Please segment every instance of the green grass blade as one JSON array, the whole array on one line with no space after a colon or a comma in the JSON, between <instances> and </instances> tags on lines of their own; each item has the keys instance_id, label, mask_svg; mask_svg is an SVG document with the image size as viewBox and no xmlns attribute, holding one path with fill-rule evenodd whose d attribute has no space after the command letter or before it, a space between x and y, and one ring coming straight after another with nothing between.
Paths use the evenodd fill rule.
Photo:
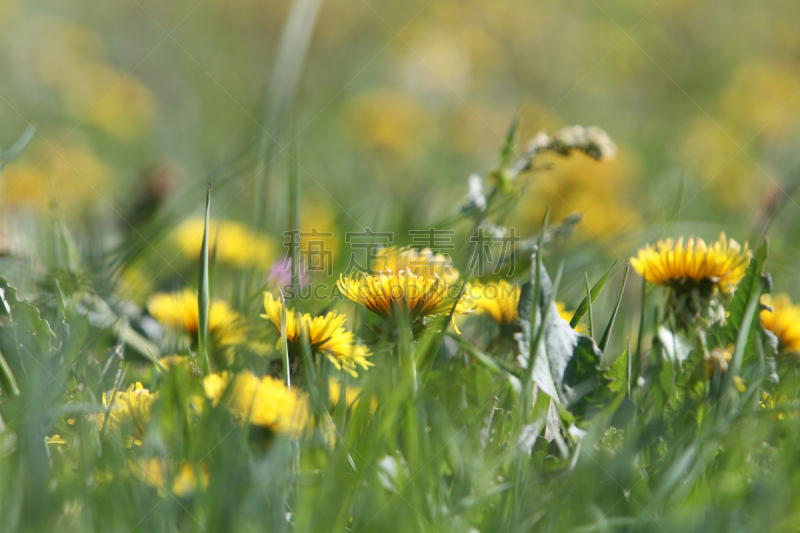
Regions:
<instances>
[{"instance_id":1,"label":"green grass blade","mask_svg":"<svg viewBox=\"0 0 800 533\"><path fill-rule=\"evenodd\" d=\"M291 391L290 372L290 365L287 336L287 312L286 303L282 292L280 295L281 301L281 329L282 351L284 355L285 371L287 388Z\"/></svg>"},{"instance_id":2,"label":"green grass blade","mask_svg":"<svg viewBox=\"0 0 800 533\"><path fill-rule=\"evenodd\" d=\"M635 354L631 363L632 380L638 380L638 375L641 370L641 356L642 346L645 328L646 312L646 297L647 281L645 276L643 273L642 278L641 309L640 310L640 319L637 337L637 346Z\"/></svg>"},{"instance_id":3,"label":"green grass blade","mask_svg":"<svg viewBox=\"0 0 800 533\"><path fill-rule=\"evenodd\" d=\"M0 383L4 392L10 396L20 396L20 391L18 385L14 376L2 353L0 351Z\"/></svg>"},{"instance_id":4,"label":"green grass blade","mask_svg":"<svg viewBox=\"0 0 800 533\"><path fill-rule=\"evenodd\" d=\"M520 121L519 110L516 110L513 118L508 130L503 149L501 153L501 168L503 168L509 164L512 156L514 153L515 141Z\"/></svg>"},{"instance_id":5,"label":"green grass blade","mask_svg":"<svg viewBox=\"0 0 800 533\"><path fill-rule=\"evenodd\" d=\"M585 279L586 297L583 301L587 302L588 316L588 336L593 337L594 326L593 321L593 313L591 292L590 288L589 283L588 273L585 272ZM578 324L572 325L571 323L571 327L574 327Z\"/></svg>"},{"instance_id":6,"label":"green grass blade","mask_svg":"<svg viewBox=\"0 0 800 533\"><path fill-rule=\"evenodd\" d=\"M28 145L36 133L36 130L33 126L29 125L20 137L10 148L0 155L0 171L11 161L18 157L21 153Z\"/></svg>"},{"instance_id":7,"label":"green grass blade","mask_svg":"<svg viewBox=\"0 0 800 533\"><path fill-rule=\"evenodd\" d=\"M257 230L263 229L267 203L267 184L270 167L276 153L283 150L279 143L292 105L293 98L303 65L321 2L321 0L293 0L284 27L273 72L265 99L265 121L266 127L262 127L255 195L254 226Z\"/></svg>"},{"instance_id":8,"label":"green grass blade","mask_svg":"<svg viewBox=\"0 0 800 533\"><path fill-rule=\"evenodd\" d=\"M611 317L598 346L602 352L604 352L609 341L610 336L617 314L619 310L630 268L630 264L627 264L623 280L621 286L617 302Z\"/></svg>"},{"instance_id":9,"label":"green grass blade","mask_svg":"<svg viewBox=\"0 0 800 533\"><path fill-rule=\"evenodd\" d=\"M721 392L726 391L730 386L733 380L734 376L739 375L742 365L745 348L751 329L750 327L759 304L759 299L761 295L763 288L759 283L754 288L749 300L739 329L737 333L735 346L731 361L727 371L724 375L721 387Z\"/></svg>"},{"instance_id":10,"label":"green grass blade","mask_svg":"<svg viewBox=\"0 0 800 533\"><path fill-rule=\"evenodd\" d=\"M533 342L535 332L537 339L543 328L545 317L541 316L541 322L537 322L537 314L540 308L541 278L542 264L542 257L544 245L544 241L550 213L550 208L548 207L545 212L537 243L537 249L535 253L535 261L532 266L535 268L531 310L529 319L531 328L530 334L531 336L529 348L528 367L529 372L527 372L526 385L532 377L533 363L539 346ZM539 331L533 331L538 327Z\"/></svg>"},{"instance_id":11,"label":"green grass blade","mask_svg":"<svg viewBox=\"0 0 800 533\"><path fill-rule=\"evenodd\" d=\"M448 332L447 334L457 345L484 367L492 374L499 375L506 373L514 374L514 372L503 362L496 359L478 348L458 335L453 333Z\"/></svg>"},{"instance_id":12,"label":"green grass blade","mask_svg":"<svg viewBox=\"0 0 800 533\"><path fill-rule=\"evenodd\" d=\"M632 357L631 344L630 337L628 337L628 348L627 371L627 376L626 383L627 393L627 397L630 398L631 392L632 363Z\"/></svg>"},{"instance_id":13,"label":"green grass blade","mask_svg":"<svg viewBox=\"0 0 800 533\"><path fill-rule=\"evenodd\" d=\"M291 148L292 158L294 160L289 162L289 204L290 208L289 219L289 229L291 237L290 246L290 251L291 285L296 294L299 287L299 248L300 244L299 240L300 220L300 194L299 143L296 139L292 144Z\"/></svg>"},{"instance_id":14,"label":"green grass blade","mask_svg":"<svg viewBox=\"0 0 800 533\"><path fill-rule=\"evenodd\" d=\"M205 375L210 374L210 367L207 342L208 338L208 317L210 301L209 276L209 251L208 242L211 190L211 186L209 183L207 193L205 216L205 225L202 244L201 246L199 280L198 299L198 315L199 319L198 328L198 348L199 356Z\"/></svg>"},{"instance_id":15,"label":"green grass blade","mask_svg":"<svg viewBox=\"0 0 800 533\"><path fill-rule=\"evenodd\" d=\"M570 326L574 328L577 325L588 309L588 304L587 306L588 299L584 298L578 306L570 322ZM591 290L591 301L595 300L601 291L609 275L617 261L615 261L604 275L594 286Z\"/></svg>"}]
</instances>

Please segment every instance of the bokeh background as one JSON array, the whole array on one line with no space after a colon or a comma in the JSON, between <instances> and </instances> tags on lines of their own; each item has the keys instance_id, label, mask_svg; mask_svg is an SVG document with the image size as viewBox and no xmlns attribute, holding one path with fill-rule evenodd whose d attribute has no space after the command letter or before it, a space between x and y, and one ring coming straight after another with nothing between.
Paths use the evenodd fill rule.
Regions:
<instances>
[{"instance_id":1,"label":"bokeh background","mask_svg":"<svg viewBox=\"0 0 800 533\"><path fill-rule=\"evenodd\" d=\"M620 150L615 162L597 163L579 155L555 161L554 171L540 174L527 189L512 221L525 233L538 230L544 208L551 205L555 221L577 210L585 214L574 242L589 243L610 258L625 258L641 243L684 232L714 240L722 229L739 240L753 239L775 207L783 207L770 228L773 273L791 272L800 254L796 245L798 204L791 196L798 167L797 142L800 135L800 6L797 2L647 1L605 0L551 3L516 0L339 0L322 3L281 145L294 138L302 184L303 226L337 231L376 225L399 234L398 243L411 240L404 231L436 224L462 205L468 174L493 169L511 118L520 111L520 144L541 130L554 131L569 124L600 125L614 138ZM65 1L0 0L0 146L6 150L30 124L38 129L28 148L6 167L0 179L0 215L4 246L25 246L15 235L26 216L57 208L86 247L112 247L153 213L175 212L170 224L202 209L205 183L226 176L215 192L214 217L248 221L258 163L249 155L269 122L265 97L290 2L284 0ZM268 232L280 244L287 214L285 178L292 161L279 151L270 169ZM793 290L794 277L785 275L780 288Z\"/></svg>"}]
</instances>

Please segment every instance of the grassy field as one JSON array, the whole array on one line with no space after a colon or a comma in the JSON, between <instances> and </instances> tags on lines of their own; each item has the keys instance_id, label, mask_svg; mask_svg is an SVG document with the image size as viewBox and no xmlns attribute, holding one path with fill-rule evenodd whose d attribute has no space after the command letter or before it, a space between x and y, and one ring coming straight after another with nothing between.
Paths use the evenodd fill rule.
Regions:
<instances>
[{"instance_id":1,"label":"grassy field","mask_svg":"<svg viewBox=\"0 0 800 533\"><path fill-rule=\"evenodd\" d=\"M0 81L0 385L0 531L249 532L796 531L800 525L800 375L800 306L797 297L796 140L800 131L795 4L690 5L666 0L644 8L620 1L568 7L512 1L327 3L316 0L107 4L77 0L58 6L0 0L1 63L9 74Z\"/></svg>"}]
</instances>

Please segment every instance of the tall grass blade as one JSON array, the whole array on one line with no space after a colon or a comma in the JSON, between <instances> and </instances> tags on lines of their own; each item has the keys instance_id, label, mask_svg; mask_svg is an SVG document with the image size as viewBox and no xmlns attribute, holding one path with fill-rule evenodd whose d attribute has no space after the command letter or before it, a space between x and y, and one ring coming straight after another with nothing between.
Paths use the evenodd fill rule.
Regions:
<instances>
[{"instance_id":1,"label":"tall grass blade","mask_svg":"<svg viewBox=\"0 0 800 533\"><path fill-rule=\"evenodd\" d=\"M570 322L571 327L575 328L588 309L588 304L587 306L588 299L584 298L577 307ZM609 275L617 261L615 261L611 266L596 284L592 287L591 294L591 301L594 302L601 291Z\"/></svg>"},{"instance_id":2,"label":"tall grass blade","mask_svg":"<svg viewBox=\"0 0 800 533\"><path fill-rule=\"evenodd\" d=\"M0 171L11 161L20 155L28 145L36 133L36 129L32 126L30 124L18 139L10 148L0 155Z\"/></svg>"},{"instance_id":3,"label":"tall grass blade","mask_svg":"<svg viewBox=\"0 0 800 533\"><path fill-rule=\"evenodd\" d=\"M593 319L593 313L591 292L590 288L589 283L588 273L585 272L585 282L586 296L584 301L587 302L588 316L587 320L588 324L588 336L593 337L594 326Z\"/></svg>"},{"instance_id":4,"label":"tall grass blade","mask_svg":"<svg viewBox=\"0 0 800 533\"><path fill-rule=\"evenodd\" d=\"M287 388L291 391L290 372L290 365L287 335L287 311L285 299L282 291L280 295L281 301L281 332L282 350L284 357L284 366Z\"/></svg>"},{"instance_id":5,"label":"tall grass blade","mask_svg":"<svg viewBox=\"0 0 800 533\"><path fill-rule=\"evenodd\" d=\"M17 382L9 366L2 353L0 351L0 385L2 385L2 391L11 396L20 396L20 391Z\"/></svg>"},{"instance_id":6,"label":"tall grass blade","mask_svg":"<svg viewBox=\"0 0 800 533\"><path fill-rule=\"evenodd\" d=\"M198 296L198 353L204 374L207 375L210 373L210 366L207 341L208 341L208 317L210 302L209 273L209 253L208 240L211 193L212 188L210 183L207 190L204 233L201 247Z\"/></svg>"},{"instance_id":7,"label":"tall grass blade","mask_svg":"<svg viewBox=\"0 0 800 533\"><path fill-rule=\"evenodd\" d=\"M627 264L623 280L621 286L617 302L611 317L598 346L602 352L605 352L616 317L619 310L630 268L630 264Z\"/></svg>"},{"instance_id":8,"label":"tall grass blade","mask_svg":"<svg viewBox=\"0 0 800 533\"><path fill-rule=\"evenodd\" d=\"M298 82L321 2L321 0L293 0L283 31L271 80L265 96L265 119L266 127L262 127L255 195L254 226L258 231L264 228L267 201L267 181L272 161L278 151L283 151L280 142L283 130L292 105L293 96Z\"/></svg>"},{"instance_id":9,"label":"tall grass blade","mask_svg":"<svg viewBox=\"0 0 800 533\"><path fill-rule=\"evenodd\" d=\"M289 163L289 205L290 209L289 218L289 229L291 237L290 246L290 250L291 286L295 295L299 287L299 259L300 204L299 139L294 139L291 146L292 159Z\"/></svg>"},{"instance_id":10,"label":"tall grass blade","mask_svg":"<svg viewBox=\"0 0 800 533\"><path fill-rule=\"evenodd\" d=\"M759 304L759 299L761 295L763 288L761 284L756 284L748 302L747 307L738 330L734 350L728 370L723 376L721 387L721 392L724 393L731 385L734 377L740 374L746 345L750 332L752 322Z\"/></svg>"},{"instance_id":11,"label":"tall grass blade","mask_svg":"<svg viewBox=\"0 0 800 533\"><path fill-rule=\"evenodd\" d=\"M501 153L501 163L500 167L503 168L509 164L514 153L515 142L520 120L519 108L515 112L507 133L504 146Z\"/></svg>"},{"instance_id":12,"label":"tall grass blade","mask_svg":"<svg viewBox=\"0 0 800 533\"><path fill-rule=\"evenodd\" d=\"M642 346L645 328L646 312L646 296L647 282L645 274L643 272L642 279L641 306L639 326L637 336L637 347L631 363L632 379L634 382L638 382L638 376L641 369L641 356Z\"/></svg>"}]
</instances>

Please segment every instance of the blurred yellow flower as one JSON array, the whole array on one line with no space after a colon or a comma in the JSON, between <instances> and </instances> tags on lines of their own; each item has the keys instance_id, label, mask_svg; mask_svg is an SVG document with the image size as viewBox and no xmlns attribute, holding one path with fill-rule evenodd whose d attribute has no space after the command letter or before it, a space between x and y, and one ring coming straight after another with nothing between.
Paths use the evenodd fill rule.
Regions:
<instances>
[{"instance_id":1,"label":"blurred yellow flower","mask_svg":"<svg viewBox=\"0 0 800 533\"><path fill-rule=\"evenodd\" d=\"M598 162L582 153L575 153L567 157L545 153L537 157L536 166L552 165L552 171L535 173L528 195L523 201L525 208L520 215L527 224L538 225L541 221L541 214L546 207L551 207L550 221L560 221L575 212L583 213L583 221L577 228L589 237L607 237L631 228L639 217L637 210L631 203L631 193L635 188L637 170L635 162L629 153L620 150L614 160Z\"/></svg>"},{"instance_id":2,"label":"blurred yellow flower","mask_svg":"<svg viewBox=\"0 0 800 533\"><path fill-rule=\"evenodd\" d=\"M355 274L345 278L341 274L338 283L339 290L349 299L364 306L393 324L399 318L396 313L406 314L411 322L429 317L448 313L459 295L458 272L450 266L449 259L442 264L443 256L433 254L428 250L417 252L406 249L389 249L381 258L374 269L376 274ZM472 313L476 306L470 301L466 292L458 301L455 308L455 314L465 315Z\"/></svg>"},{"instance_id":3,"label":"blurred yellow flower","mask_svg":"<svg viewBox=\"0 0 800 533\"><path fill-rule=\"evenodd\" d=\"M763 327L774 334L778 340L778 348L780 353L800 353L800 305L794 305L787 294L779 294L774 299L767 295L762 296L761 303L772 308L760 311L760 319Z\"/></svg>"},{"instance_id":4,"label":"blurred yellow flower","mask_svg":"<svg viewBox=\"0 0 800 533\"><path fill-rule=\"evenodd\" d=\"M514 325L518 323L518 307L520 296L520 286L516 284L511 284L501 279L498 283L493 282L486 284L475 283L468 290L472 299L477 306L477 311L490 317L500 324Z\"/></svg>"},{"instance_id":5,"label":"blurred yellow flower","mask_svg":"<svg viewBox=\"0 0 800 533\"><path fill-rule=\"evenodd\" d=\"M800 110L800 102L794 99L800 90L800 77L797 72L798 65L794 63L780 63L757 58L740 64L733 73L729 84L722 94L721 105L724 113L734 125L736 131L745 130L748 139L757 134L769 136L782 136L795 130L798 125L797 115Z\"/></svg>"},{"instance_id":6,"label":"blurred yellow flower","mask_svg":"<svg viewBox=\"0 0 800 533\"><path fill-rule=\"evenodd\" d=\"M362 387L350 385L346 385L345 390L345 403L348 408L355 408L358 404L359 397L362 391ZM328 384L329 400L333 406L337 406L341 393L341 380L331 377L330 376Z\"/></svg>"},{"instance_id":7,"label":"blurred yellow flower","mask_svg":"<svg viewBox=\"0 0 800 533\"><path fill-rule=\"evenodd\" d=\"M129 426L133 428L133 444L140 444L150 418L151 406L158 396L158 392L151 394L149 390L143 387L139 381L128 387L124 392L113 389L109 393L104 392L102 396L102 405L103 411L97 414L98 429L102 428L106 422L106 411L111 407L109 412L108 425L109 429Z\"/></svg>"},{"instance_id":8,"label":"blurred yellow flower","mask_svg":"<svg viewBox=\"0 0 800 533\"><path fill-rule=\"evenodd\" d=\"M74 141L59 142L53 139L36 141L27 149L25 157L12 161L3 169L0 185L1 198L9 205L19 205L44 209L54 204L70 214L76 213L88 204L103 203L108 186L113 181L114 172L88 148Z\"/></svg>"},{"instance_id":9,"label":"blurred yellow flower","mask_svg":"<svg viewBox=\"0 0 800 533\"><path fill-rule=\"evenodd\" d=\"M147 307L150 314L158 321L169 328L186 332L193 335L198 332L199 324L199 316L198 297L196 292L189 288L185 288L181 291L170 293L158 293L148 298ZM218 300L213 300L210 305L208 321L209 331L216 334L222 334L230 331L235 326L239 325L242 319L241 315L230 308L226 302Z\"/></svg>"},{"instance_id":10,"label":"blurred yellow flower","mask_svg":"<svg viewBox=\"0 0 800 533\"><path fill-rule=\"evenodd\" d=\"M388 91L363 94L350 104L347 115L350 125L348 129L356 136L356 140L363 148L382 151L392 155L407 157L411 156L422 149L422 141L430 129L431 124L426 112L419 101L405 93Z\"/></svg>"},{"instance_id":11,"label":"blurred yellow flower","mask_svg":"<svg viewBox=\"0 0 800 533\"><path fill-rule=\"evenodd\" d=\"M299 248L301 269L314 273L318 273L327 270L336 259L339 251L339 238L341 233L337 231L338 227L335 214L325 199L309 196L303 200L301 207L300 230L300 243Z\"/></svg>"},{"instance_id":12,"label":"blurred yellow flower","mask_svg":"<svg viewBox=\"0 0 800 533\"><path fill-rule=\"evenodd\" d=\"M171 480L171 488L169 492L179 497L187 497L197 492L198 487L207 487L209 480L208 470L206 464L194 465L184 462L176 472L171 470L171 466L168 461L160 458L152 458L148 460L141 459L135 463L131 463L131 471L146 484L157 489L161 496L166 495L168 485Z\"/></svg>"},{"instance_id":13,"label":"blurred yellow flower","mask_svg":"<svg viewBox=\"0 0 800 533\"><path fill-rule=\"evenodd\" d=\"M468 289L471 298L477 306L478 312L489 316L501 325L515 325L519 322L518 308L521 290L519 285L507 283L504 279L497 282L492 282L485 284L476 283ZM574 315L574 311L567 311L565 303L556 301L556 306L560 317L569 322ZM574 329L580 333L586 333L586 325L578 324Z\"/></svg>"},{"instance_id":14,"label":"blurred yellow flower","mask_svg":"<svg viewBox=\"0 0 800 533\"><path fill-rule=\"evenodd\" d=\"M356 366L360 366L366 370L374 364L365 359L371 355L366 347L357 343L353 332L346 330L344 325L346 317L335 312L330 312L324 316L312 317L308 313L301 315L293 309L287 309L286 318L286 336L292 350L296 353L300 353L301 333L301 324L307 327L311 349L326 356L331 363L339 370L343 369L353 376L357 377ZM260 316L269 320L280 336L281 329L282 303L269 292L264 292L265 314Z\"/></svg>"},{"instance_id":15,"label":"blurred yellow flower","mask_svg":"<svg viewBox=\"0 0 800 533\"><path fill-rule=\"evenodd\" d=\"M66 109L75 119L96 125L110 135L122 141L131 141L140 137L151 125L157 113L156 99L147 87L131 73L125 74L104 63L105 50L99 37L84 27L59 19L46 19L41 21L38 34L44 36L32 45L29 56L33 74L58 94Z\"/></svg>"},{"instance_id":16,"label":"blurred yellow flower","mask_svg":"<svg viewBox=\"0 0 800 533\"><path fill-rule=\"evenodd\" d=\"M210 220L209 225L209 253L216 253L217 260L230 265L243 268L256 267L263 269L269 269L275 257L275 245L272 239L265 235L254 232L244 225L233 221L222 221ZM184 255L192 259L199 258L202 245L205 223L202 217L193 217L185 221L174 231L173 236L174 241Z\"/></svg>"},{"instance_id":17,"label":"blurred yellow flower","mask_svg":"<svg viewBox=\"0 0 800 533\"><path fill-rule=\"evenodd\" d=\"M657 242L655 249L648 245L639 251L637 257L632 257L630 261L633 268L649 282L682 290L696 288L713 291L718 290L725 294L731 294L744 276L752 254L749 250L746 241L743 247L733 239L727 240L723 232L718 242L713 243L709 246L701 239L689 238L685 246L683 236L676 243L671 238Z\"/></svg>"},{"instance_id":18,"label":"blurred yellow flower","mask_svg":"<svg viewBox=\"0 0 800 533\"><path fill-rule=\"evenodd\" d=\"M66 109L73 117L79 120L85 119L119 140L129 142L140 137L154 121L157 113L156 99L147 87L135 77L125 74L103 64L102 63L77 63L57 82L56 87L60 93Z\"/></svg>"},{"instance_id":19,"label":"blurred yellow flower","mask_svg":"<svg viewBox=\"0 0 800 533\"><path fill-rule=\"evenodd\" d=\"M206 376L203 381L205 395L217 406L224 397L224 404L242 424L248 423L296 438L300 436L308 421L309 414L308 396L294 388L290 391L283 382L270 376L259 378L249 371L234 375L224 370L222 373ZM226 394L229 385L233 389Z\"/></svg>"}]
</instances>

